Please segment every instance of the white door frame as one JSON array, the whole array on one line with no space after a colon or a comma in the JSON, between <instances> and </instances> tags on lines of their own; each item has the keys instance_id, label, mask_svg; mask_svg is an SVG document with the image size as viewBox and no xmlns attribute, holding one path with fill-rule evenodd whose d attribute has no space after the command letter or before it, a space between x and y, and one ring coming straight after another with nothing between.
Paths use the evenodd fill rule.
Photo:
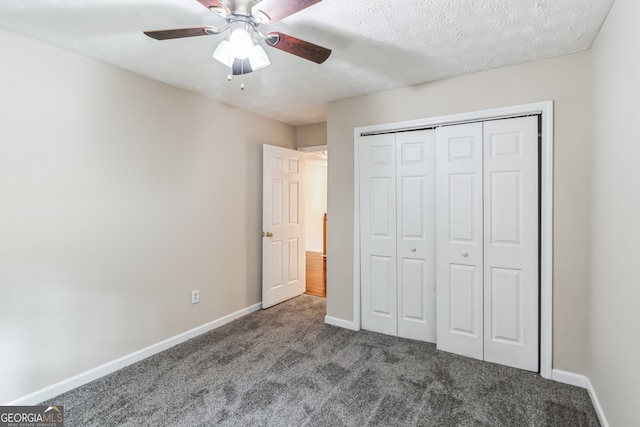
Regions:
<instances>
[{"instance_id":1,"label":"white door frame","mask_svg":"<svg viewBox=\"0 0 640 427\"><path fill-rule=\"evenodd\" d=\"M305 152L306 153L324 151L328 151L328 146L326 145L319 145L315 146L301 147L297 148L297 151Z\"/></svg>"},{"instance_id":2,"label":"white door frame","mask_svg":"<svg viewBox=\"0 0 640 427\"><path fill-rule=\"evenodd\" d=\"M541 211L540 248L541 252L540 267L540 373L543 378L552 379L552 346L553 268L553 101L542 102L491 109L408 121L354 128L354 252L353 315L353 329L360 330L361 326L360 243L360 224L359 199L360 195L358 142L362 134L401 131L477 121L483 121L534 114L541 115L541 147L540 160L541 168L540 175Z\"/></svg>"}]
</instances>

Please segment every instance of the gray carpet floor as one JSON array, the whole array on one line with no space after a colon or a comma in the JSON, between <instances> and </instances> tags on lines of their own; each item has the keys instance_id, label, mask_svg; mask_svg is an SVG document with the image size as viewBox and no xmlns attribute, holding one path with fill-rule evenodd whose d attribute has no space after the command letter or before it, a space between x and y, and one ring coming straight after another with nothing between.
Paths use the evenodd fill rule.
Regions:
<instances>
[{"instance_id":1,"label":"gray carpet floor","mask_svg":"<svg viewBox=\"0 0 640 427\"><path fill-rule=\"evenodd\" d=\"M434 345L364 331L354 332L324 324L325 299L303 295L267 310L259 311L43 403L64 405L66 426L386 426L599 426L597 417L585 390L543 379L537 374L457 356L436 350Z\"/></svg>"}]
</instances>

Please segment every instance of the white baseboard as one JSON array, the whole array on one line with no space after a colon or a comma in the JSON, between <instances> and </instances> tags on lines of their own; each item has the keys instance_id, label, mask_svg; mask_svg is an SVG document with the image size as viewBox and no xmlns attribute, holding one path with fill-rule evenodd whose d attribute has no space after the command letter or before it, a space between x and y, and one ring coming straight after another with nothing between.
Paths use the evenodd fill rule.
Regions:
<instances>
[{"instance_id":1,"label":"white baseboard","mask_svg":"<svg viewBox=\"0 0 640 427\"><path fill-rule=\"evenodd\" d=\"M557 369L553 369L551 379L557 382L580 387L586 389L587 387L588 379L586 376L567 371Z\"/></svg>"},{"instance_id":2,"label":"white baseboard","mask_svg":"<svg viewBox=\"0 0 640 427\"><path fill-rule=\"evenodd\" d=\"M552 369L552 380L566 384L577 386L587 390L599 420L602 427L609 427L608 423L601 405L598 399L594 388L589 378L583 375L556 369Z\"/></svg>"},{"instance_id":3,"label":"white baseboard","mask_svg":"<svg viewBox=\"0 0 640 427\"><path fill-rule=\"evenodd\" d=\"M597 414L599 420L602 427L609 427L609 425L602 407L597 396L594 388L590 380L587 377L587 390L589 394L595 410Z\"/></svg>"},{"instance_id":4,"label":"white baseboard","mask_svg":"<svg viewBox=\"0 0 640 427\"><path fill-rule=\"evenodd\" d=\"M170 348L181 343L222 326L234 320L261 309L263 303L258 303L217 319L130 354L87 371L70 378L49 386L5 404L6 405L34 405L54 397L83 385Z\"/></svg>"},{"instance_id":5,"label":"white baseboard","mask_svg":"<svg viewBox=\"0 0 640 427\"><path fill-rule=\"evenodd\" d=\"M359 331L359 328L356 328L354 322L352 321L348 321L341 319L329 316L325 316L325 323L331 325L355 331Z\"/></svg>"}]
</instances>

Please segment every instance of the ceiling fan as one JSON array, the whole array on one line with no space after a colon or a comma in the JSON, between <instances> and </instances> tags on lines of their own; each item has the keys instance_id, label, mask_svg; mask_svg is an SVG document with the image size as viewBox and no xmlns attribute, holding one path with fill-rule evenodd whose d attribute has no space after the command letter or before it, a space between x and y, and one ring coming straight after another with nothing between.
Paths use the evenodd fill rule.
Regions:
<instances>
[{"instance_id":1,"label":"ceiling fan","mask_svg":"<svg viewBox=\"0 0 640 427\"><path fill-rule=\"evenodd\" d=\"M220 28L211 26L153 31L144 31L146 35L157 40L163 40L199 36L220 34L229 30L228 36L216 47L213 58L228 66L232 75L243 75L270 65L268 56L256 39L256 35L263 39L266 45L290 53L319 64L323 63L331 55L331 50L280 32L272 31L265 34L259 29L259 25L278 21L320 2L322 0L196 0L201 4L213 12L225 18L227 24Z\"/></svg>"}]
</instances>

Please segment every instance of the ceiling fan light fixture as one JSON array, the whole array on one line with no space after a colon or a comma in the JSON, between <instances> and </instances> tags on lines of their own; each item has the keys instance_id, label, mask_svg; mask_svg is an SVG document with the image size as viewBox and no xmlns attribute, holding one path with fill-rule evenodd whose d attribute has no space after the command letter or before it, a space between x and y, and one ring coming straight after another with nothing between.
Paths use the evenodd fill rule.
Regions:
<instances>
[{"instance_id":1,"label":"ceiling fan light fixture","mask_svg":"<svg viewBox=\"0 0 640 427\"><path fill-rule=\"evenodd\" d=\"M331 54L331 50L295 37L275 31L265 34L256 28L262 23L279 21L302 10L322 1L323 0L196 0L210 11L220 15L225 19L226 25L220 28L211 26L187 28L179 28L155 31L145 31L144 34L156 40L166 40L200 36L213 36L227 32L227 36L219 43L212 55L214 59L225 65L229 70L229 76L250 73L270 65L270 60L262 46L271 47L321 65ZM264 40L264 46L259 41L257 35Z\"/></svg>"},{"instance_id":2,"label":"ceiling fan light fixture","mask_svg":"<svg viewBox=\"0 0 640 427\"><path fill-rule=\"evenodd\" d=\"M243 59L249 57L254 44L252 39L248 31L243 28L235 28L229 37L229 42L232 55L237 58Z\"/></svg>"},{"instance_id":3,"label":"ceiling fan light fixture","mask_svg":"<svg viewBox=\"0 0 640 427\"><path fill-rule=\"evenodd\" d=\"M256 34L261 36L264 41L265 45L319 64L323 63L331 55L331 50L280 32L270 32L265 34L257 29L259 23L278 21L316 4L323 0L196 0L211 11L224 17L227 24L219 28L213 26L171 29L155 31L144 31L147 36L157 40L163 40L210 35L217 35L228 31L228 36L217 45L212 57L229 68L229 76L241 74L246 74L270 65L270 60L257 38Z\"/></svg>"},{"instance_id":4,"label":"ceiling fan light fixture","mask_svg":"<svg viewBox=\"0 0 640 427\"><path fill-rule=\"evenodd\" d=\"M252 69L254 71L261 69L270 65L270 61L268 56L263 48L259 45L254 45L248 58Z\"/></svg>"},{"instance_id":5,"label":"ceiling fan light fixture","mask_svg":"<svg viewBox=\"0 0 640 427\"><path fill-rule=\"evenodd\" d=\"M234 59L231 54L230 47L230 43L225 39L217 46L213 54L213 58L220 62L226 66L231 67Z\"/></svg>"},{"instance_id":6,"label":"ceiling fan light fixture","mask_svg":"<svg viewBox=\"0 0 640 427\"><path fill-rule=\"evenodd\" d=\"M237 21L232 24L231 34L218 45L213 54L213 58L225 65L233 70L233 75L246 74L270 65L270 61L264 49L257 43L253 37L254 30L253 26L241 21Z\"/></svg>"}]
</instances>

